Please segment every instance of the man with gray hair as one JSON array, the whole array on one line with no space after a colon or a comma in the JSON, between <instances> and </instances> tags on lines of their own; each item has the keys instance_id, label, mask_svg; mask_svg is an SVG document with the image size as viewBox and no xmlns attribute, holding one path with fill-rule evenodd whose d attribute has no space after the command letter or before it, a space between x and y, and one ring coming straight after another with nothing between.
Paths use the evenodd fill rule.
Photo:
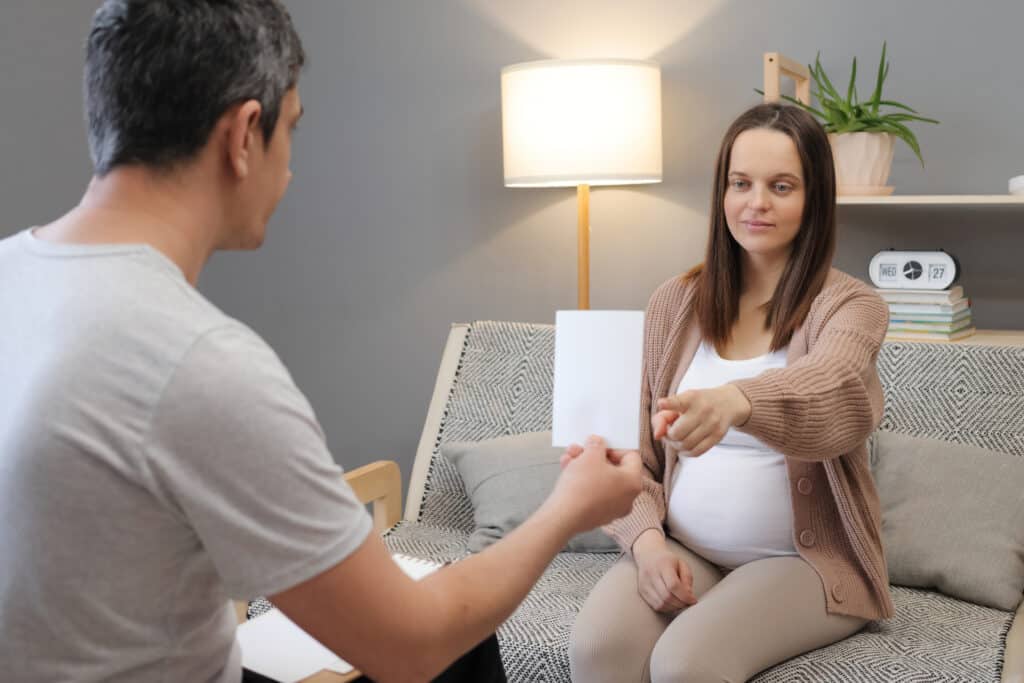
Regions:
<instances>
[{"instance_id":1,"label":"man with gray hair","mask_svg":"<svg viewBox=\"0 0 1024 683\"><path fill-rule=\"evenodd\" d=\"M638 455L609 453L595 437L580 456L568 457L554 492L537 512L506 539L417 583L396 567L330 455L313 411L274 352L255 332L218 310L194 288L202 268L215 250L256 248L262 243L267 222L288 185L292 131L303 112L297 87L305 52L286 11L277 0L107 0L95 14L86 48L85 103L95 174L80 203L56 221L0 241L0 358L0 633L0 657L4 681L239 681L242 675L231 600L268 595L282 611L335 652L378 681L428 680L489 635L511 613L570 535L627 514L641 486Z\"/></svg>"}]
</instances>

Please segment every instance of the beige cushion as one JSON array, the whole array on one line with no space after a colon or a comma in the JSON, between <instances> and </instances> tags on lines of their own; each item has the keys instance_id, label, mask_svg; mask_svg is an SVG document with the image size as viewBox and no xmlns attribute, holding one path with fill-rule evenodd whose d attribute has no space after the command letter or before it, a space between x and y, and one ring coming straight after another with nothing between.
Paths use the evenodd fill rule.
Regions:
<instances>
[{"instance_id":1,"label":"beige cushion","mask_svg":"<svg viewBox=\"0 0 1024 683\"><path fill-rule=\"evenodd\" d=\"M1017 609L1024 591L1024 458L977 447L887 432L877 432L872 439L872 463L882 508L882 530L890 578L892 584L934 589L956 598L1008 611Z\"/></svg>"}]
</instances>

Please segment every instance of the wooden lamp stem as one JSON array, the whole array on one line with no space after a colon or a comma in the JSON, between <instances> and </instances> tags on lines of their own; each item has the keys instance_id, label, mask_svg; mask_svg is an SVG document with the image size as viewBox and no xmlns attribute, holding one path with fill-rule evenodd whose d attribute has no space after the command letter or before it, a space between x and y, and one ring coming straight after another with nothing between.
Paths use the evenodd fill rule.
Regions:
<instances>
[{"instance_id":1,"label":"wooden lamp stem","mask_svg":"<svg viewBox=\"0 0 1024 683\"><path fill-rule=\"evenodd\" d=\"M589 185L582 184L577 186L578 239L578 308L582 310L589 310L589 235L590 230L589 211Z\"/></svg>"}]
</instances>

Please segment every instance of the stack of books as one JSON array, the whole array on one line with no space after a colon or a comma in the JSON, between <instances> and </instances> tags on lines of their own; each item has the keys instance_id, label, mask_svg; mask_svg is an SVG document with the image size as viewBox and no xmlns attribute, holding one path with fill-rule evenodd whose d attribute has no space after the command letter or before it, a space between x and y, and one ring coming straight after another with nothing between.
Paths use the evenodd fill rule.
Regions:
<instances>
[{"instance_id":1,"label":"stack of books","mask_svg":"<svg viewBox=\"0 0 1024 683\"><path fill-rule=\"evenodd\" d=\"M921 341L954 341L968 337L975 332L969 299L965 298L962 286L957 285L947 290L885 289L876 290L888 304L890 320L886 340Z\"/></svg>"}]
</instances>

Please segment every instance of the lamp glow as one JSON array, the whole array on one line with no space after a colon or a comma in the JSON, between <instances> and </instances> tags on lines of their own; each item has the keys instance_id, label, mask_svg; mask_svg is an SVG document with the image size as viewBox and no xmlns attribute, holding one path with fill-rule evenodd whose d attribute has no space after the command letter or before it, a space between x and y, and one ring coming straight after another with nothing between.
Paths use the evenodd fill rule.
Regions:
<instances>
[{"instance_id":1,"label":"lamp glow","mask_svg":"<svg viewBox=\"0 0 1024 683\"><path fill-rule=\"evenodd\" d=\"M653 183L662 181L661 98L660 66L645 60L595 60L546 60L516 64L503 68L501 77L504 180L506 187L577 187L578 247L578 308L589 309L589 186Z\"/></svg>"},{"instance_id":2,"label":"lamp glow","mask_svg":"<svg viewBox=\"0 0 1024 683\"><path fill-rule=\"evenodd\" d=\"M586 185L611 185L661 182L662 176L661 111L660 67L652 62L629 60L546 60L513 65L503 68L501 76L504 171L505 185L511 187L549 187Z\"/></svg>"}]
</instances>

